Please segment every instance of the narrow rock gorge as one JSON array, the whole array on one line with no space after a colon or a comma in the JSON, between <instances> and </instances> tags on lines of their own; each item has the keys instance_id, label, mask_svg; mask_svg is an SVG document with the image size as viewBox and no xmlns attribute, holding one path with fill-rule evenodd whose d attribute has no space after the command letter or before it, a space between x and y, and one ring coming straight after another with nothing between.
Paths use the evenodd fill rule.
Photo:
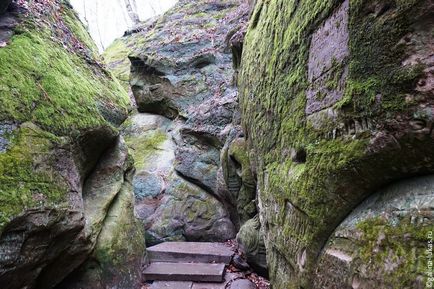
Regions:
<instances>
[{"instance_id":1,"label":"narrow rock gorge","mask_svg":"<svg viewBox=\"0 0 434 289\"><path fill-rule=\"evenodd\" d=\"M432 250L434 223L434 140L432 130L434 111L434 2L429 0L200 0L158 1L4 0L0 4L0 289L214 289L335 289L424 289L433 287Z\"/></svg>"}]
</instances>

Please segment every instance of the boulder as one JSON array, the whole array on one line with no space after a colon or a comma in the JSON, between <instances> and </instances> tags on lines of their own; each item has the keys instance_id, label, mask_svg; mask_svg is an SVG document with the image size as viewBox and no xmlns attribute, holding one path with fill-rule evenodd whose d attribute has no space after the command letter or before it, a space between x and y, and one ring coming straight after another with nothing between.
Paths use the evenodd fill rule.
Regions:
<instances>
[{"instance_id":1,"label":"boulder","mask_svg":"<svg viewBox=\"0 0 434 289\"><path fill-rule=\"evenodd\" d=\"M132 91L137 104L138 113L126 127L124 135L133 154L138 169L133 179L133 184L136 197L136 213L144 221L148 244L171 240L189 240L222 241L235 236L236 213L229 202L221 170L220 157L221 150L227 139L233 119L237 112L237 92L233 82L233 69L227 33L239 27L239 23L247 14L240 3L233 1L221 3L205 1L181 1L164 15L155 21L148 22L138 30L131 31L106 51L105 55L111 69L123 77L129 74ZM152 124L151 114L159 114L164 121L160 129L143 128L135 130L141 126L138 122L141 117ZM130 66L124 62L126 55L131 60ZM184 210L190 210L190 215L185 215ZM205 234L200 236L201 229Z\"/></svg>"},{"instance_id":2,"label":"boulder","mask_svg":"<svg viewBox=\"0 0 434 289\"><path fill-rule=\"evenodd\" d=\"M232 60L227 39L228 32L237 28L242 18L245 22L245 13L239 3L229 1L224 3L212 3L204 1L197 1L193 3L180 2L161 19L158 26L158 33L148 33L147 41L145 46L135 47L134 43L144 36L137 34L130 35L122 41L134 47L130 51L132 67L131 83L134 94L138 102L138 111L147 112L157 111L170 118L179 114L187 119L187 127L194 127L194 131L202 131L217 137L224 127L231 122L236 102L236 90L232 82ZM168 43L163 49L159 49L162 42Z\"/></svg>"},{"instance_id":3,"label":"boulder","mask_svg":"<svg viewBox=\"0 0 434 289\"><path fill-rule=\"evenodd\" d=\"M411 2L367 0L359 1L279 1L257 1L243 46L242 61L239 76L240 102L243 126L246 130L247 141L258 176L258 203L265 240L271 282L275 288L312 288L320 254L336 228L363 201L385 185L413 176L433 173L434 143L432 128L434 107L432 103L433 63L428 47L432 45L433 7L431 1L415 1ZM370 272L362 272L376 284L383 283L374 273L376 266L369 267L369 259L361 259ZM412 270L401 270L392 263L389 276L397 269L401 275L397 280L408 280L414 277ZM417 232L406 227L409 240L418 239ZM386 239L399 238L400 233L390 230ZM392 288L414 288L403 281ZM334 266L327 266L323 274L333 275ZM388 247L379 247L381 254L389 254ZM352 288L367 288L362 281ZM432 218L427 218L425 226L433 226ZM411 253L401 258L412 261ZM325 288L335 288L330 282Z\"/></svg>"},{"instance_id":4,"label":"boulder","mask_svg":"<svg viewBox=\"0 0 434 289\"><path fill-rule=\"evenodd\" d=\"M147 238L147 244L154 244L166 241L196 241L223 242L233 238L236 234L235 229L224 206L216 199L208 193L195 185L181 178L173 172L168 177L167 181L167 186L163 195L159 196L158 204L152 215L148 216L145 221L145 226Z\"/></svg>"},{"instance_id":5,"label":"boulder","mask_svg":"<svg viewBox=\"0 0 434 289\"><path fill-rule=\"evenodd\" d=\"M134 196L131 182L132 174L132 159L128 157L128 152L125 144L121 138L115 146L107 151L86 182L83 193L84 199L85 214L87 217L86 232L93 245L93 252L83 265L58 286L57 289L92 288L101 289L114 287L119 288L140 288L141 268L145 261L145 244L143 227L134 214Z\"/></svg>"},{"instance_id":6,"label":"boulder","mask_svg":"<svg viewBox=\"0 0 434 289\"><path fill-rule=\"evenodd\" d=\"M217 187L217 174L220 164L220 150L217 148L209 144L206 138L191 136L191 137L184 135L181 142L178 145L175 154L176 155L175 159L174 168L178 173L192 182L200 186L207 191L214 194Z\"/></svg>"}]
</instances>

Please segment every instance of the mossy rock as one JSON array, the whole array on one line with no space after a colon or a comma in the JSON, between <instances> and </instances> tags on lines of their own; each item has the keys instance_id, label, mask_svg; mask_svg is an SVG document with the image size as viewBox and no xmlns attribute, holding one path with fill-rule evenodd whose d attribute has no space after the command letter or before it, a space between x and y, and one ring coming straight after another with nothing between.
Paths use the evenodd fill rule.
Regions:
<instances>
[{"instance_id":1,"label":"mossy rock","mask_svg":"<svg viewBox=\"0 0 434 289\"><path fill-rule=\"evenodd\" d=\"M115 126L125 119L128 111L129 103L128 96L115 79L95 64L90 64L80 52L75 53L64 47L71 43L62 44L63 39L57 38L56 30L50 31L51 27L43 21L21 15L21 22L16 28L17 33L10 40L6 47L0 48L0 97L2 104L0 111L1 122L14 124L17 130L8 132L1 137L9 142L6 152L0 152L0 163L4 171L3 178L20 182L24 192L29 184L33 184L33 191L48 194L58 195L55 183L59 179L52 176L38 177L34 172L37 163L55 147L59 148L73 142L83 142L89 145L87 153L98 155L104 147L90 151L92 141L86 136L92 131L101 131L99 136L94 137L95 141L99 137L105 138L104 134L115 134ZM52 4L54 11L61 11L58 17L73 40L78 42L83 38L88 41L82 43L83 48L90 39L83 26L69 6L57 2ZM3 182L8 189L3 189L0 194L6 198L5 205L15 199L12 195L20 195L22 204L18 209L10 204L9 209L2 210L2 220L6 220L23 209L32 206L30 198L24 201L25 194L15 188L15 193ZM48 13L42 16L49 24L54 16ZM46 164L45 166L55 174L55 169ZM30 4L29 15L34 12ZM45 186L44 189L36 189L36 186Z\"/></svg>"},{"instance_id":2,"label":"mossy rock","mask_svg":"<svg viewBox=\"0 0 434 289\"><path fill-rule=\"evenodd\" d=\"M161 194L157 209L154 214L150 215L145 222L145 226L148 236L147 241L157 243L165 241L175 241L179 240L188 241L223 242L235 237L235 228L229 217L225 207L214 197L199 187L179 177L175 172L171 172L166 178L167 186L163 195Z\"/></svg>"},{"instance_id":3,"label":"mossy rock","mask_svg":"<svg viewBox=\"0 0 434 289\"><path fill-rule=\"evenodd\" d=\"M131 288L141 288L141 274L140 270L146 261L145 238L143 227L139 220L134 217L134 196L131 182L132 174L132 160L126 162L124 158L123 162L124 168L117 167L121 170L122 175L120 179L110 173L106 176L118 179L118 184L112 183L108 185L116 193L109 202L102 202L96 203L97 206L105 205L104 220L88 220L94 223L88 225L88 230L92 229L94 234L98 232L96 236L94 250L87 261L56 288L61 289L88 288L103 289L108 287ZM101 177L108 172L106 164L102 164L103 171L96 171L101 176L96 178L95 182L102 181ZM100 208L89 205L91 202L88 199L88 209L99 211ZM100 198L105 196L99 191ZM95 201L93 199L92 204L95 205ZM99 226L99 230L95 229Z\"/></svg>"},{"instance_id":4,"label":"mossy rock","mask_svg":"<svg viewBox=\"0 0 434 289\"><path fill-rule=\"evenodd\" d=\"M331 233L359 203L379 188L395 180L433 171L434 141L431 132L432 116L428 81L431 81L429 53L421 42L432 42L432 11L427 11L428 1L380 1L372 0L316 1L271 0L257 2L245 40L239 77L240 99L243 123L258 175L259 203L266 237L267 255L272 283L278 288L311 288L318 257ZM413 61L414 56L421 61Z\"/></svg>"},{"instance_id":5,"label":"mossy rock","mask_svg":"<svg viewBox=\"0 0 434 289\"><path fill-rule=\"evenodd\" d=\"M85 215L82 196L83 184L105 150L114 143L119 133L117 127L127 116L130 107L128 95L115 78L110 75L99 63L90 37L70 6L64 1L45 1L43 12L36 1L15 1L13 8L3 16L14 20L13 36L0 48L0 170L0 251L5 252L0 259L0 282L4 288L52 288L85 260L92 250L93 242L85 232Z\"/></svg>"},{"instance_id":6,"label":"mossy rock","mask_svg":"<svg viewBox=\"0 0 434 289\"><path fill-rule=\"evenodd\" d=\"M54 168L54 162L56 151L56 147L60 148L61 139L53 135L42 130L31 123L24 123L9 135L10 142L8 151L0 153L0 174L0 233L5 225L28 208L50 206L67 205L66 198L68 190L68 185L63 181L59 174Z\"/></svg>"}]
</instances>

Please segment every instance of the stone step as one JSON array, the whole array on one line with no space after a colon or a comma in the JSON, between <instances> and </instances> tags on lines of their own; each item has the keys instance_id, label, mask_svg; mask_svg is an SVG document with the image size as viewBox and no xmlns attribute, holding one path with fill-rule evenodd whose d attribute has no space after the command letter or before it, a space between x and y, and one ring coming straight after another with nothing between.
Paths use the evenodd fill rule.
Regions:
<instances>
[{"instance_id":1,"label":"stone step","mask_svg":"<svg viewBox=\"0 0 434 289\"><path fill-rule=\"evenodd\" d=\"M149 265L143 272L143 277L148 281L185 281L208 282L223 282L223 279L225 264L195 263L177 263L155 262Z\"/></svg>"},{"instance_id":2,"label":"stone step","mask_svg":"<svg viewBox=\"0 0 434 289\"><path fill-rule=\"evenodd\" d=\"M203 263L220 263L229 264L234 253L231 249L222 243L192 242L166 242L147 248L148 255L151 262L179 262L186 263L190 262Z\"/></svg>"}]
</instances>

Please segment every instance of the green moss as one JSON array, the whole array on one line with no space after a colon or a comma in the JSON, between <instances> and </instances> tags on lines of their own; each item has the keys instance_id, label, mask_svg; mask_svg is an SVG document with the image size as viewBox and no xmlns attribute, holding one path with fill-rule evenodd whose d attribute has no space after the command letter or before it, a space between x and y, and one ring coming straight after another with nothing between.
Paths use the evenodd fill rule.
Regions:
<instances>
[{"instance_id":1,"label":"green moss","mask_svg":"<svg viewBox=\"0 0 434 289\"><path fill-rule=\"evenodd\" d=\"M143 168L146 164L150 156L160 149L160 147L167 139L167 134L159 130L155 130L137 137L138 136L132 136L134 137L128 136L124 138L127 144L134 159L135 167L139 170Z\"/></svg>"},{"instance_id":2,"label":"green moss","mask_svg":"<svg viewBox=\"0 0 434 289\"><path fill-rule=\"evenodd\" d=\"M50 2L46 8L47 12L39 15L21 15L22 21L16 29L15 34L5 47L0 48L0 121L12 121L19 126L11 135L7 136L10 140L8 151L0 153L0 229L14 217L28 208L63 206L68 185L55 169L56 159L55 152L58 147L68 151L66 144L71 142L70 136L78 136L81 130L111 125L103 116L102 108L126 116L129 108L129 98L124 89L97 64L91 64L91 54L73 50L76 45L93 51L94 45L73 11L62 2ZM55 26L49 26L56 21L60 23ZM83 41L83 46L77 41Z\"/></svg>"},{"instance_id":3,"label":"green moss","mask_svg":"<svg viewBox=\"0 0 434 289\"><path fill-rule=\"evenodd\" d=\"M359 249L357 254L369 268L369 272L375 272L381 275L383 282L391 286L391 288L411 288L418 277L426 271L428 260L425 253L428 235L432 228L428 225L416 226L410 222L410 217L400 221L398 224L392 224L383 218L379 217L377 218L365 220L357 224L357 228L362 232L361 237L359 240ZM392 266L392 271L389 266Z\"/></svg>"},{"instance_id":4,"label":"green moss","mask_svg":"<svg viewBox=\"0 0 434 289\"><path fill-rule=\"evenodd\" d=\"M112 282L130 287L136 282L137 267L141 265L141 262L145 256L145 244L143 227L138 220L134 217L132 204L133 202L132 189L129 184L125 185L117 195L108 212L105 220L103 228L98 238L97 244L93 255L102 269L100 278L105 285L112 284Z\"/></svg>"},{"instance_id":5,"label":"green moss","mask_svg":"<svg viewBox=\"0 0 434 289\"><path fill-rule=\"evenodd\" d=\"M406 56L404 43L398 43L402 37L411 31L411 26L409 22L409 16L416 5L416 1L408 2L396 1L397 8L395 13L385 14L380 21L375 13L366 14L367 9L374 1L354 1L351 10L352 15L349 26L351 59L349 65L349 81L347 82L346 95L351 97L351 104L347 101L356 115L366 115L381 114L385 109L389 112L402 110L407 107L405 103L405 94L412 92L416 80L420 77L424 67L419 65L403 67L402 62ZM377 95L381 97L381 106L371 106Z\"/></svg>"},{"instance_id":6,"label":"green moss","mask_svg":"<svg viewBox=\"0 0 434 289\"><path fill-rule=\"evenodd\" d=\"M26 209L34 207L55 205L58 206L63 202L67 191L67 185L61 183L61 179L49 164L53 148L61 143L61 140L49 133L45 132L30 124L23 124L21 128L14 132L11 138L10 148L4 153L0 153L0 233L4 226L14 217Z\"/></svg>"},{"instance_id":7,"label":"green moss","mask_svg":"<svg viewBox=\"0 0 434 289\"><path fill-rule=\"evenodd\" d=\"M208 17L208 14L204 12L198 12L192 15L186 15L183 17L187 17L191 18L189 17L195 18L199 18Z\"/></svg>"},{"instance_id":8,"label":"green moss","mask_svg":"<svg viewBox=\"0 0 434 289\"><path fill-rule=\"evenodd\" d=\"M107 123L103 118L98 108L99 102L110 106L123 109L126 115L129 104L128 96L118 83L100 71L94 69L82 58L65 50L60 44L52 40L48 31L44 30L28 30L19 35L14 36L10 44L0 50L0 96L2 103L0 110L0 120L14 120L20 122L31 121L47 131L51 131L59 135L68 134L74 131Z\"/></svg>"},{"instance_id":9,"label":"green moss","mask_svg":"<svg viewBox=\"0 0 434 289\"><path fill-rule=\"evenodd\" d=\"M109 69L121 82L124 88L124 89L128 90L129 86L130 72L130 62L128 56L132 49L127 46L127 41L124 37L116 40L104 51L103 56L104 60Z\"/></svg>"}]
</instances>

